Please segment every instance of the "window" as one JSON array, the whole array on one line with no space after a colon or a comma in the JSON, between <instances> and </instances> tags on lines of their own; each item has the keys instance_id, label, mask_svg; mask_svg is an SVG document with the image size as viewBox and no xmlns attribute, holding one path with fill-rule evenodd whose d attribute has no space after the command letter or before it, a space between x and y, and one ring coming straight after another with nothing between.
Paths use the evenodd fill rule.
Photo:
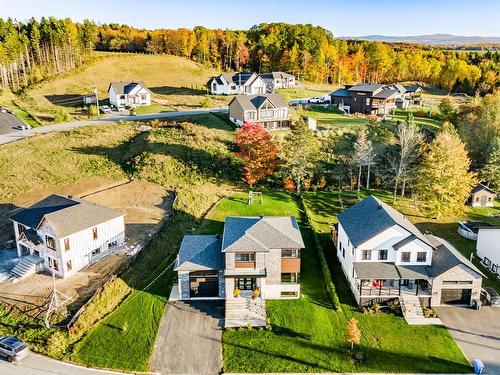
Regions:
<instances>
[{"instance_id":1,"label":"window","mask_svg":"<svg viewBox=\"0 0 500 375\"><path fill-rule=\"evenodd\" d=\"M411 256L411 252L402 252L401 255L401 262L410 262Z\"/></svg>"},{"instance_id":2,"label":"window","mask_svg":"<svg viewBox=\"0 0 500 375\"><path fill-rule=\"evenodd\" d=\"M49 268L52 268L53 266L53 261L51 257L48 257L48 262Z\"/></svg>"},{"instance_id":3,"label":"window","mask_svg":"<svg viewBox=\"0 0 500 375\"><path fill-rule=\"evenodd\" d=\"M362 260L371 260L371 250L362 250Z\"/></svg>"},{"instance_id":4,"label":"window","mask_svg":"<svg viewBox=\"0 0 500 375\"><path fill-rule=\"evenodd\" d=\"M237 253L235 256L235 261L238 262L255 262L255 253Z\"/></svg>"},{"instance_id":5,"label":"window","mask_svg":"<svg viewBox=\"0 0 500 375\"><path fill-rule=\"evenodd\" d=\"M54 238L48 235L46 235L46 246L50 249L55 250L56 248L56 243Z\"/></svg>"},{"instance_id":6,"label":"window","mask_svg":"<svg viewBox=\"0 0 500 375\"><path fill-rule=\"evenodd\" d=\"M300 249L282 249L281 254L282 258L299 258L300 256Z\"/></svg>"},{"instance_id":7,"label":"window","mask_svg":"<svg viewBox=\"0 0 500 375\"><path fill-rule=\"evenodd\" d=\"M427 254L426 252L418 252L417 255L417 262L426 262L426 258Z\"/></svg>"},{"instance_id":8,"label":"window","mask_svg":"<svg viewBox=\"0 0 500 375\"><path fill-rule=\"evenodd\" d=\"M282 291L280 294L281 297L298 297L298 292L296 291Z\"/></svg>"},{"instance_id":9,"label":"window","mask_svg":"<svg viewBox=\"0 0 500 375\"><path fill-rule=\"evenodd\" d=\"M98 248L96 249L91 252L91 256L93 257L99 254L100 254L100 248Z\"/></svg>"},{"instance_id":10,"label":"window","mask_svg":"<svg viewBox=\"0 0 500 375\"><path fill-rule=\"evenodd\" d=\"M379 260L387 260L388 256L388 250L384 249L385 250L379 250L378 259Z\"/></svg>"},{"instance_id":11,"label":"window","mask_svg":"<svg viewBox=\"0 0 500 375\"><path fill-rule=\"evenodd\" d=\"M18 224L18 233L19 235L23 233L24 233L24 232L26 228L25 226L19 223Z\"/></svg>"},{"instance_id":12,"label":"window","mask_svg":"<svg viewBox=\"0 0 500 375\"><path fill-rule=\"evenodd\" d=\"M248 111L247 114L247 119L250 120L255 120L256 118L256 112L254 111Z\"/></svg>"},{"instance_id":13,"label":"window","mask_svg":"<svg viewBox=\"0 0 500 375\"><path fill-rule=\"evenodd\" d=\"M366 98L366 105L370 105L370 98Z\"/></svg>"},{"instance_id":14,"label":"window","mask_svg":"<svg viewBox=\"0 0 500 375\"><path fill-rule=\"evenodd\" d=\"M282 273L281 276L281 283L284 284L298 284L300 281L300 273Z\"/></svg>"},{"instance_id":15,"label":"window","mask_svg":"<svg viewBox=\"0 0 500 375\"><path fill-rule=\"evenodd\" d=\"M479 202L479 198L477 195L475 198L476 203L477 202Z\"/></svg>"},{"instance_id":16,"label":"window","mask_svg":"<svg viewBox=\"0 0 500 375\"><path fill-rule=\"evenodd\" d=\"M498 273L498 265L496 264L492 264L491 269L492 272L494 273Z\"/></svg>"},{"instance_id":17,"label":"window","mask_svg":"<svg viewBox=\"0 0 500 375\"><path fill-rule=\"evenodd\" d=\"M473 283L473 281L444 281L443 280L442 285L469 285Z\"/></svg>"},{"instance_id":18,"label":"window","mask_svg":"<svg viewBox=\"0 0 500 375\"><path fill-rule=\"evenodd\" d=\"M147 95L145 94L141 94L141 101L145 102L146 100L147 102Z\"/></svg>"},{"instance_id":19,"label":"window","mask_svg":"<svg viewBox=\"0 0 500 375\"><path fill-rule=\"evenodd\" d=\"M70 243L69 238L65 238L64 241L64 250L66 251L70 250Z\"/></svg>"},{"instance_id":20,"label":"window","mask_svg":"<svg viewBox=\"0 0 500 375\"><path fill-rule=\"evenodd\" d=\"M108 249L111 249L117 246L118 242L116 241L111 241L113 242L109 242L108 245Z\"/></svg>"},{"instance_id":21,"label":"window","mask_svg":"<svg viewBox=\"0 0 500 375\"><path fill-rule=\"evenodd\" d=\"M73 261L69 260L66 262L66 265L67 271L71 271L72 269L72 262Z\"/></svg>"},{"instance_id":22,"label":"window","mask_svg":"<svg viewBox=\"0 0 500 375\"><path fill-rule=\"evenodd\" d=\"M97 240L98 238L98 231L97 227L95 227L92 229L93 235L93 240Z\"/></svg>"},{"instance_id":23,"label":"window","mask_svg":"<svg viewBox=\"0 0 500 375\"><path fill-rule=\"evenodd\" d=\"M342 245L342 255L344 259L345 257L345 249Z\"/></svg>"},{"instance_id":24,"label":"window","mask_svg":"<svg viewBox=\"0 0 500 375\"><path fill-rule=\"evenodd\" d=\"M53 259L53 269L57 271L59 270L58 265L58 261L55 259Z\"/></svg>"},{"instance_id":25,"label":"window","mask_svg":"<svg viewBox=\"0 0 500 375\"><path fill-rule=\"evenodd\" d=\"M351 256L352 254L354 257L355 251L355 249L353 245L351 252Z\"/></svg>"},{"instance_id":26,"label":"window","mask_svg":"<svg viewBox=\"0 0 500 375\"><path fill-rule=\"evenodd\" d=\"M491 196L488 197L488 202L491 202L492 200Z\"/></svg>"},{"instance_id":27,"label":"window","mask_svg":"<svg viewBox=\"0 0 500 375\"><path fill-rule=\"evenodd\" d=\"M274 117L274 110L261 110L261 112L260 113L262 118L270 118Z\"/></svg>"}]
</instances>

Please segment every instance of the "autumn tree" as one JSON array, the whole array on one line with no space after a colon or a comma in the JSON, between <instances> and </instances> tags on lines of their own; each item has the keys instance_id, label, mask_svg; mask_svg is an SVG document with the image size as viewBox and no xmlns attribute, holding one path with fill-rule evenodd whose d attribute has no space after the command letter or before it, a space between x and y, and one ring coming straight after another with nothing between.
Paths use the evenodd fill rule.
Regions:
<instances>
[{"instance_id":1,"label":"autumn tree","mask_svg":"<svg viewBox=\"0 0 500 375\"><path fill-rule=\"evenodd\" d=\"M351 318L349 322L348 322L346 334L346 340L350 345L352 350L354 346L354 344L358 345L360 343L361 337L361 332L358 326L358 322L355 318Z\"/></svg>"},{"instance_id":2,"label":"autumn tree","mask_svg":"<svg viewBox=\"0 0 500 375\"><path fill-rule=\"evenodd\" d=\"M303 120L300 120L291 125L289 134L286 136L281 157L282 161L282 167L286 177L293 180L296 186L296 193L300 194L303 181L308 175L310 175L314 167L313 158L316 144L314 138L314 136L308 126Z\"/></svg>"},{"instance_id":3,"label":"autumn tree","mask_svg":"<svg viewBox=\"0 0 500 375\"><path fill-rule=\"evenodd\" d=\"M251 123L245 123L236 133L236 141L239 151L235 154L244 161L243 176L246 183L251 187L256 183L273 172L276 166L277 150L267 130L261 124Z\"/></svg>"},{"instance_id":4,"label":"autumn tree","mask_svg":"<svg viewBox=\"0 0 500 375\"><path fill-rule=\"evenodd\" d=\"M370 139L368 139L367 133L365 128L363 127L358 135L358 136L354 145L354 160L358 167L358 178L357 183L358 197L360 192L361 180L362 167L367 165L367 189L369 188L369 184L370 168L373 162L375 156L372 143Z\"/></svg>"},{"instance_id":5,"label":"autumn tree","mask_svg":"<svg viewBox=\"0 0 500 375\"><path fill-rule=\"evenodd\" d=\"M419 198L424 205L424 210L429 214L436 217L450 217L455 216L463 212L464 205L469 196L471 188L476 184L475 175L469 171L470 161L464 145L451 125L446 126L446 123L442 130L435 138L429 146L427 152L424 154L422 164L418 171L417 190Z\"/></svg>"}]
</instances>

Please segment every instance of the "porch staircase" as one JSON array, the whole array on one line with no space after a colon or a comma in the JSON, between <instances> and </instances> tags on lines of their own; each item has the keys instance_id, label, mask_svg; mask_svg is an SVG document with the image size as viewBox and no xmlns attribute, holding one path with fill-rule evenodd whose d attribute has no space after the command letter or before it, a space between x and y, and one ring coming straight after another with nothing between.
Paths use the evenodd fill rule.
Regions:
<instances>
[{"instance_id":1,"label":"porch staircase","mask_svg":"<svg viewBox=\"0 0 500 375\"><path fill-rule=\"evenodd\" d=\"M253 327L266 326L266 314L265 301L260 298L253 299L249 298L243 298L234 298L226 299L225 306L225 327L246 327L250 325Z\"/></svg>"},{"instance_id":2,"label":"porch staircase","mask_svg":"<svg viewBox=\"0 0 500 375\"><path fill-rule=\"evenodd\" d=\"M424 316L422 308L420 301L418 297L414 295L403 295L399 297L400 303L403 314L405 318L423 318Z\"/></svg>"},{"instance_id":3,"label":"porch staircase","mask_svg":"<svg viewBox=\"0 0 500 375\"><path fill-rule=\"evenodd\" d=\"M9 280L13 283L15 283L21 280L26 277L36 273L37 264L43 262L43 258L36 255L30 255L21 257L17 264L11 271L11 276Z\"/></svg>"}]
</instances>

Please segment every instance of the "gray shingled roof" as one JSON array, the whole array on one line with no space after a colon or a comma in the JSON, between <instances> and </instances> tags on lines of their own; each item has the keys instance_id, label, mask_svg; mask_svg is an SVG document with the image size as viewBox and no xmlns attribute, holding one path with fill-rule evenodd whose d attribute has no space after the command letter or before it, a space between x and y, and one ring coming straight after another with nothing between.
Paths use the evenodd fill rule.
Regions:
<instances>
[{"instance_id":1,"label":"gray shingled roof","mask_svg":"<svg viewBox=\"0 0 500 375\"><path fill-rule=\"evenodd\" d=\"M176 262L175 271L220 270L224 270L224 262L223 255L221 252L221 241L218 235L187 235L183 238Z\"/></svg>"},{"instance_id":2,"label":"gray shingled roof","mask_svg":"<svg viewBox=\"0 0 500 375\"><path fill-rule=\"evenodd\" d=\"M305 248L298 224L295 217L274 217L229 217L225 219L224 232L222 243L222 252L243 251L268 251L274 248Z\"/></svg>"},{"instance_id":3,"label":"gray shingled roof","mask_svg":"<svg viewBox=\"0 0 500 375\"><path fill-rule=\"evenodd\" d=\"M351 94L349 90L350 89L340 88L330 94L330 96L343 97L350 97L351 95Z\"/></svg>"},{"instance_id":4,"label":"gray shingled roof","mask_svg":"<svg viewBox=\"0 0 500 375\"><path fill-rule=\"evenodd\" d=\"M151 93L151 92L142 81L132 82L127 82L121 81L119 82L114 82L110 83L110 87L113 87L116 94L128 94L133 90L134 90L137 85L141 86L149 92ZM109 87L108 90L109 92Z\"/></svg>"},{"instance_id":5,"label":"gray shingled roof","mask_svg":"<svg viewBox=\"0 0 500 375\"><path fill-rule=\"evenodd\" d=\"M383 99L387 99L398 94L398 92L397 90L389 89L385 89L384 87L384 89L374 95L373 94L373 98Z\"/></svg>"},{"instance_id":6,"label":"gray shingled roof","mask_svg":"<svg viewBox=\"0 0 500 375\"><path fill-rule=\"evenodd\" d=\"M393 245L394 250L398 250L403 247L407 244L413 241L418 238L413 234L405 238Z\"/></svg>"},{"instance_id":7,"label":"gray shingled roof","mask_svg":"<svg viewBox=\"0 0 500 375\"><path fill-rule=\"evenodd\" d=\"M283 72L279 71L275 71L277 72L266 73L260 74L261 78L262 78L266 80L279 79L290 78L294 78L294 76L290 74Z\"/></svg>"},{"instance_id":8,"label":"gray shingled roof","mask_svg":"<svg viewBox=\"0 0 500 375\"><path fill-rule=\"evenodd\" d=\"M36 229L45 218L56 235L61 238L86 229L124 215L124 213L118 210L102 206L88 201L56 195L52 195L26 209L21 210L12 216L11 220L18 222L32 228Z\"/></svg>"},{"instance_id":9,"label":"gray shingled roof","mask_svg":"<svg viewBox=\"0 0 500 375\"><path fill-rule=\"evenodd\" d=\"M426 280L430 278L427 271L428 267L429 266L417 265L397 265L396 267L400 275L401 279L422 279Z\"/></svg>"},{"instance_id":10,"label":"gray shingled roof","mask_svg":"<svg viewBox=\"0 0 500 375\"><path fill-rule=\"evenodd\" d=\"M395 225L398 225L423 242L432 247L427 238L403 215L391 207L372 195L347 209L338 215L338 220L346 232L353 246L357 247L370 239L376 235Z\"/></svg>"},{"instance_id":11,"label":"gray shingled roof","mask_svg":"<svg viewBox=\"0 0 500 375\"><path fill-rule=\"evenodd\" d=\"M27 238L25 239L30 242L34 245L36 246L44 243L42 239L35 230L31 229L26 229L21 235L21 237Z\"/></svg>"},{"instance_id":12,"label":"gray shingled roof","mask_svg":"<svg viewBox=\"0 0 500 375\"><path fill-rule=\"evenodd\" d=\"M389 262L354 262L353 264L356 274L357 278L364 279L400 279L400 276L394 264Z\"/></svg>"},{"instance_id":13,"label":"gray shingled roof","mask_svg":"<svg viewBox=\"0 0 500 375\"><path fill-rule=\"evenodd\" d=\"M374 92L383 88L383 85L379 84L358 84L353 86L348 89L350 91L369 92Z\"/></svg>"},{"instance_id":14,"label":"gray shingled roof","mask_svg":"<svg viewBox=\"0 0 500 375\"><path fill-rule=\"evenodd\" d=\"M485 185L484 184L478 183L472 190L471 192L474 193L481 191L481 190L485 190L490 193L496 195L496 192L492 189Z\"/></svg>"},{"instance_id":15,"label":"gray shingled roof","mask_svg":"<svg viewBox=\"0 0 500 375\"><path fill-rule=\"evenodd\" d=\"M466 266L484 277L485 276L479 269L448 242L436 236L428 235L428 240L437 248L433 253L432 262L431 266L427 268L428 274L432 277L436 277L458 265L462 264Z\"/></svg>"},{"instance_id":16,"label":"gray shingled roof","mask_svg":"<svg viewBox=\"0 0 500 375\"><path fill-rule=\"evenodd\" d=\"M247 95L239 95L234 98L229 105L234 101L238 102L244 110L256 110L261 107L264 102L268 100L277 108L286 108L287 105L284 99L281 95L274 93L267 93L269 94Z\"/></svg>"},{"instance_id":17,"label":"gray shingled roof","mask_svg":"<svg viewBox=\"0 0 500 375\"><path fill-rule=\"evenodd\" d=\"M421 90L423 89L419 86L404 86L404 88L405 88L407 92L415 92L419 90Z\"/></svg>"}]
</instances>

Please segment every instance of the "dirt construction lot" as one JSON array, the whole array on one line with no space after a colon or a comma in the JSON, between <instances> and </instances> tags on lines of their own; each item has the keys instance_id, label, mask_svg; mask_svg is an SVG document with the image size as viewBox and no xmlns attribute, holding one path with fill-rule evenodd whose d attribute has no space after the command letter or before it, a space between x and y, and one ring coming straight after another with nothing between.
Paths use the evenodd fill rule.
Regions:
<instances>
[{"instance_id":1,"label":"dirt construction lot","mask_svg":"<svg viewBox=\"0 0 500 375\"><path fill-rule=\"evenodd\" d=\"M7 220L14 210L28 206L52 193L72 195L106 206L123 210L126 214L125 219L127 242L119 251L107 256L89 267L64 280L57 278L56 285L59 290L74 299L70 307L71 311L75 311L115 272L126 264L127 259L142 248L144 244L161 226L162 220L171 213L171 209L173 198L169 192L161 186L143 181L114 181L100 178L82 181L78 183L49 191L36 191L10 202L0 203L0 244L13 237L12 224ZM52 280L50 276L43 274L37 274L13 284L8 281L0 282L0 300L26 308L31 307L37 310L37 306L43 306L52 289Z\"/></svg>"}]
</instances>

